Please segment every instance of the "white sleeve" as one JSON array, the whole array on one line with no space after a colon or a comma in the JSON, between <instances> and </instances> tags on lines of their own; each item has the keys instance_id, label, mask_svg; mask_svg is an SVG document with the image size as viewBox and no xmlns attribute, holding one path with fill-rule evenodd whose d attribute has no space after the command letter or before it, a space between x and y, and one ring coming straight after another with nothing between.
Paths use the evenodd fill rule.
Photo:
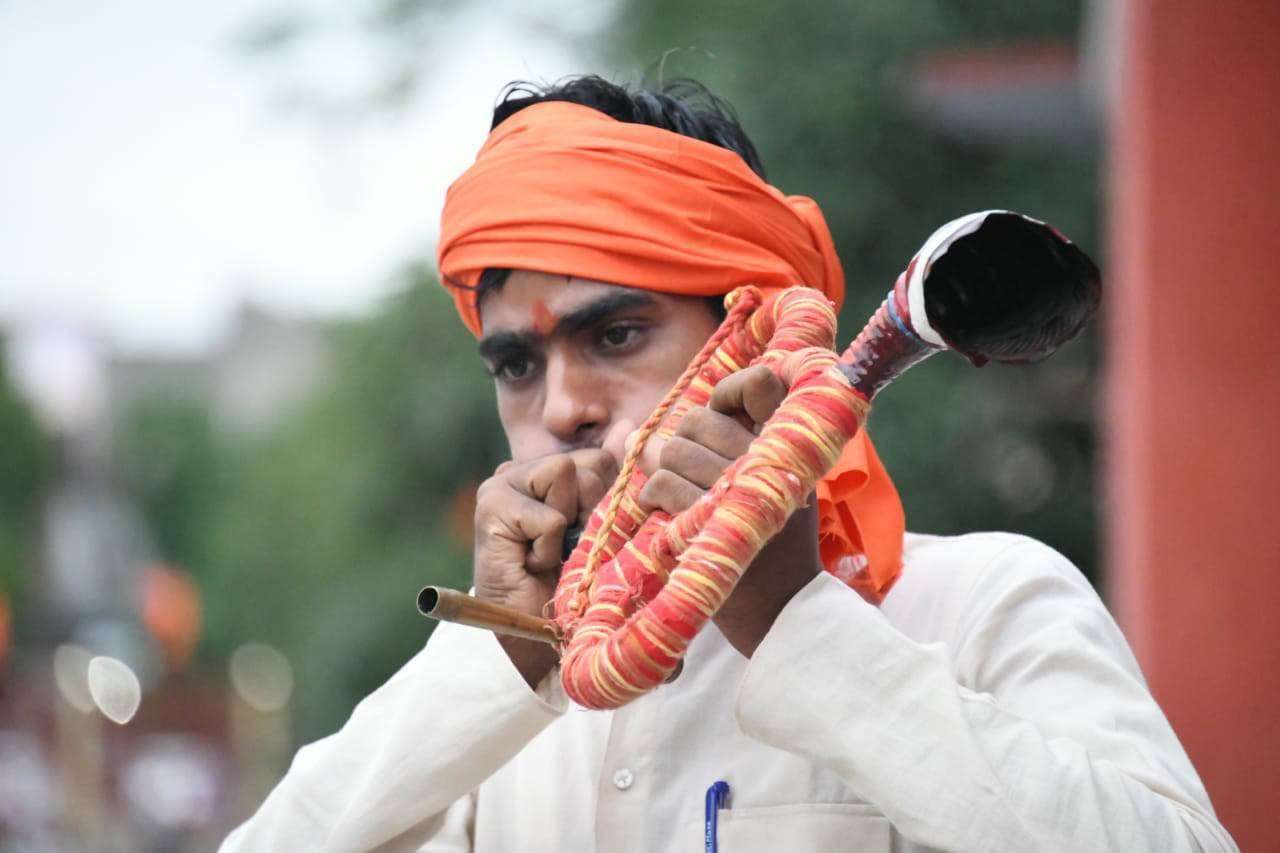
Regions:
<instances>
[{"instance_id":1,"label":"white sleeve","mask_svg":"<svg viewBox=\"0 0 1280 853\"><path fill-rule=\"evenodd\" d=\"M556 679L548 678L537 693L530 689L492 635L484 631L442 622L423 649L383 686L360 703L340 732L300 749L286 775L252 818L225 839L221 853L290 850L363 851L370 849L448 851L469 850L475 790L566 709L563 696L547 686Z\"/></svg>"},{"instance_id":2,"label":"white sleeve","mask_svg":"<svg viewBox=\"0 0 1280 853\"><path fill-rule=\"evenodd\" d=\"M1165 717L1150 694L1121 633L1086 580L1062 555L1032 540L1016 539L979 573L952 636L945 643L919 644L900 633L882 613L837 579L824 574L802 590L785 608L749 663L738 696L738 722L748 735L831 768L913 842L947 851L1161 851L1233 851L1237 849L1215 817L1205 791Z\"/></svg>"}]
</instances>

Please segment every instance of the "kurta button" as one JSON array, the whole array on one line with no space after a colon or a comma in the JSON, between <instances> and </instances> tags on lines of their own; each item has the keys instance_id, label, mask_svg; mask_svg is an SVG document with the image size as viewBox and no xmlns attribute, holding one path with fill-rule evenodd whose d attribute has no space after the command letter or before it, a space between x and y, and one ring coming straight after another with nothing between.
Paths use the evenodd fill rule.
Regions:
<instances>
[{"instance_id":1,"label":"kurta button","mask_svg":"<svg viewBox=\"0 0 1280 853\"><path fill-rule=\"evenodd\" d=\"M613 777L613 783L618 790L624 791L630 788L634 782L634 778L632 773L629 769L623 768L616 771Z\"/></svg>"}]
</instances>

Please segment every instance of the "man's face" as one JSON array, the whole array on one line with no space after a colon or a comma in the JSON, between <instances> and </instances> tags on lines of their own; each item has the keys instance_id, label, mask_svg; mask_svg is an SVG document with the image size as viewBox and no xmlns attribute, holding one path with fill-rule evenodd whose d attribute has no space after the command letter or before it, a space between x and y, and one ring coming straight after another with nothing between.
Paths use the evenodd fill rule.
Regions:
<instances>
[{"instance_id":1,"label":"man's face","mask_svg":"<svg viewBox=\"0 0 1280 853\"><path fill-rule=\"evenodd\" d=\"M611 426L628 420L634 428L642 424L719 324L703 298L674 296L575 278L515 270L502 287L486 295L480 307L484 331L479 350L496 384L499 413L515 462L584 447L599 447Z\"/></svg>"}]
</instances>

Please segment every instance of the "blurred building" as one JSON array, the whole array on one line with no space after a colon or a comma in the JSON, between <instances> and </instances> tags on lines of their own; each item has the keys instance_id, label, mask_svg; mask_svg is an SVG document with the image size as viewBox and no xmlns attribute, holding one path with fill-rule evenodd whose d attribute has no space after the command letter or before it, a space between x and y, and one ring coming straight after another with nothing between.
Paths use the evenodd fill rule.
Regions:
<instances>
[{"instance_id":1,"label":"blurred building","mask_svg":"<svg viewBox=\"0 0 1280 853\"><path fill-rule=\"evenodd\" d=\"M1092 60L1097 55L1089 51L1079 52L1072 44L1036 43L1010 45L1000 48L939 53L927 56L912 69L906 96L916 116L928 126L953 139L1002 147L1048 142L1069 150L1094 150L1100 145L1101 106L1096 96Z\"/></svg>"},{"instance_id":2,"label":"blurred building","mask_svg":"<svg viewBox=\"0 0 1280 853\"><path fill-rule=\"evenodd\" d=\"M102 849L179 849L201 834L207 847L225 830L228 817L241 817L245 798L236 770L263 724L275 743L282 740L280 714L245 711L221 677L165 675L173 656L156 631L156 601L157 552L139 510L114 470L113 446L120 429L136 408L153 399L185 400L207 407L217 428L232 434L258 433L273 425L308 398L323 378L329 360L328 325L319 321L283 317L246 305L236 313L227 334L210 352L198 355L144 356L116 353L89 328L49 319L13 322L4 333L13 380L55 442L56 472L42 504L33 573L17 606L24 630L19 659L0 680L0 787L0 849L65 850L74 838L102 837ZM128 728L105 727L90 707L74 707L55 677L55 648L73 648L121 659L139 676L148 698ZM256 776L278 772L274 765Z\"/></svg>"},{"instance_id":3,"label":"blurred building","mask_svg":"<svg viewBox=\"0 0 1280 853\"><path fill-rule=\"evenodd\" d=\"M136 613L138 571L154 558L145 530L127 495L122 494L111 466L113 440L124 419L143 401L156 398L184 399L207 406L219 428L235 433L257 433L269 428L311 395L323 377L329 360L328 325L321 321L286 317L246 304L236 312L226 335L210 352L196 355L146 356L115 353L91 330L76 324L45 319L13 323L8 335L14 378L58 443L58 474L45 506L43 539L36 582L41 635L50 641L66 639L71 626L88 618L129 621Z\"/></svg>"},{"instance_id":4,"label":"blurred building","mask_svg":"<svg viewBox=\"0 0 1280 853\"><path fill-rule=\"evenodd\" d=\"M187 397L207 401L218 425L233 432L262 432L310 395L322 379L329 363L328 324L321 321L283 316L246 303L236 311L227 333L210 353L193 356L160 357L112 356L108 365L109 396L117 418L144 398L156 395Z\"/></svg>"}]
</instances>

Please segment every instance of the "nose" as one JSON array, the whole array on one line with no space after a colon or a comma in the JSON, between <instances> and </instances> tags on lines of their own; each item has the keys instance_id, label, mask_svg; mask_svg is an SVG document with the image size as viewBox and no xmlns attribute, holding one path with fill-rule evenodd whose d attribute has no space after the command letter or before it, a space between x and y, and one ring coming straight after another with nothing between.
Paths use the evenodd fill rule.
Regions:
<instances>
[{"instance_id":1,"label":"nose","mask_svg":"<svg viewBox=\"0 0 1280 853\"><path fill-rule=\"evenodd\" d=\"M606 385L588 366L565 354L553 353L549 356L546 368L545 389L542 417L544 428L564 445L585 446L602 437L609 420Z\"/></svg>"}]
</instances>

